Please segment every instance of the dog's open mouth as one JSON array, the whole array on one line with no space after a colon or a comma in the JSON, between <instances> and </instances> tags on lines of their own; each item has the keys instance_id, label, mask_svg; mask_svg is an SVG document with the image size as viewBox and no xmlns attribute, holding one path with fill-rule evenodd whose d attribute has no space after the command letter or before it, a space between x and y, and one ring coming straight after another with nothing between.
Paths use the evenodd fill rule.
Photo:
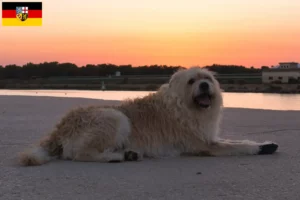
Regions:
<instances>
[{"instance_id":1,"label":"dog's open mouth","mask_svg":"<svg viewBox=\"0 0 300 200\"><path fill-rule=\"evenodd\" d=\"M195 97L194 98L194 102L199 105L199 106L203 108L207 108L211 105L211 101L212 97L210 94L204 93L199 95Z\"/></svg>"}]
</instances>

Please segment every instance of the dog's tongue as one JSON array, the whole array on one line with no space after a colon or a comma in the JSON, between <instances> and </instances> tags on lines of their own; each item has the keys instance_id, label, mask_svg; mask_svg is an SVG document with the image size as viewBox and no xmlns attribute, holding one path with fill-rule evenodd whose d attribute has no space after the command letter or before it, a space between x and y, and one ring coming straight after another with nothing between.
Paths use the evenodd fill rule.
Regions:
<instances>
[{"instance_id":1,"label":"dog's tongue","mask_svg":"<svg viewBox=\"0 0 300 200\"><path fill-rule=\"evenodd\" d=\"M201 96L203 97L198 97L197 100L199 104L206 105L210 105L210 98L207 96Z\"/></svg>"}]
</instances>

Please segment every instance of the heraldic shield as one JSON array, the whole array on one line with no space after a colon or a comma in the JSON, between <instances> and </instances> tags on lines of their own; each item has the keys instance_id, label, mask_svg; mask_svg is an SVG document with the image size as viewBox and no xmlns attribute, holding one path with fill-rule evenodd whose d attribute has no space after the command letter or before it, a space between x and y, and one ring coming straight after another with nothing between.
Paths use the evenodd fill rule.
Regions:
<instances>
[{"instance_id":1,"label":"heraldic shield","mask_svg":"<svg viewBox=\"0 0 300 200\"><path fill-rule=\"evenodd\" d=\"M23 21L27 20L28 16L28 7L16 7L16 16L19 20Z\"/></svg>"}]
</instances>

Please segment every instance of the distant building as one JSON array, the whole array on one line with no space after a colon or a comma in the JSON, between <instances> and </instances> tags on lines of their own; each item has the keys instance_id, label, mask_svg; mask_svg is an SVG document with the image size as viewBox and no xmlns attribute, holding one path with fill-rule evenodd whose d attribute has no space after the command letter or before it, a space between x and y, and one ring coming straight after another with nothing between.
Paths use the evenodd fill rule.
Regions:
<instances>
[{"instance_id":1,"label":"distant building","mask_svg":"<svg viewBox=\"0 0 300 200\"><path fill-rule=\"evenodd\" d=\"M121 72L120 71L116 71L115 74L115 76L121 76Z\"/></svg>"},{"instance_id":2,"label":"distant building","mask_svg":"<svg viewBox=\"0 0 300 200\"><path fill-rule=\"evenodd\" d=\"M298 63L296 62L281 62L283 63L278 63L280 64L279 67L281 69L294 69L298 68Z\"/></svg>"},{"instance_id":3,"label":"distant building","mask_svg":"<svg viewBox=\"0 0 300 200\"><path fill-rule=\"evenodd\" d=\"M262 72L262 82L265 83L288 83L291 81L300 81L300 68L298 68L298 63L294 62L281 62L283 63L278 63L280 64L278 68L264 69Z\"/></svg>"}]
</instances>

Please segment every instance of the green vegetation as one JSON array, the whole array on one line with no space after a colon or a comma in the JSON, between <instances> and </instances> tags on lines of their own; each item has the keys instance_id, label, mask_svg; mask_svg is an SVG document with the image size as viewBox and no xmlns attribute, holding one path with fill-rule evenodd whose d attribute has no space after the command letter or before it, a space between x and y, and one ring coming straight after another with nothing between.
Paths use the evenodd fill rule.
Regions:
<instances>
[{"instance_id":1,"label":"green vegetation","mask_svg":"<svg viewBox=\"0 0 300 200\"><path fill-rule=\"evenodd\" d=\"M71 63L46 62L38 64L29 63L22 66L12 65L8 65L4 67L0 66L0 88L5 89L71 89L94 90L101 90L103 81L107 90L136 90L151 91L155 90L162 84L166 83L174 72L183 67L179 66L167 66L163 65L141 66L134 67L130 65L116 65L110 64L88 65L79 67ZM229 65L219 65L215 64L203 67L216 72L216 77L220 83L223 90L229 92L253 92L300 93L300 87L295 80L291 80L289 84L262 84L261 79L261 70L269 67L263 65L260 69L254 68L247 68L243 66ZM122 76L116 76L116 72L120 72Z\"/></svg>"},{"instance_id":2,"label":"green vegetation","mask_svg":"<svg viewBox=\"0 0 300 200\"><path fill-rule=\"evenodd\" d=\"M206 66L203 68L206 68L210 70L218 73L219 74L254 74L261 73L262 69L265 69L269 67L264 66L263 65L261 69L257 68L250 67L252 68L247 68L243 66L229 65L222 65L214 64L210 66Z\"/></svg>"},{"instance_id":3,"label":"green vegetation","mask_svg":"<svg viewBox=\"0 0 300 200\"><path fill-rule=\"evenodd\" d=\"M172 73L182 67L178 66L158 66L158 65L134 67L130 65L121 65L119 66L111 64L88 65L80 67L74 64L70 63L46 62L38 64L29 63L25 65L21 66L13 65L9 65L0 68L0 79L27 79L34 78L65 77L73 77L84 76L82 77L91 76L98 76L105 77L110 75L114 75L118 70L123 75L170 75Z\"/></svg>"},{"instance_id":4,"label":"green vegetation","mask_svg":"<svg viewBox=\"0 0 300 200\"><path fill-rule=\"evenodd\" d=\"M141 66L134 67L130 65L121 65L119 66L111 64L88 65L79 67L71 63L46 62L38 64L29 63L22 66L12 65L8 65L4 67L0 67L0 88L5 88L40 89L44 88L55 89L100 89L103 81L105 84L107 89L128 90L154 90L162 84L167 82L172 74L179 69L184 68L180 66L167 66L163 65ZM254 84L261 83L260 69L247 68L243 66L227 65L215 65L203 67L206 68L217 73L216 77L220 82L222 84ZM120 72L122 76L116 76L116 72Z\"/></svg>"},{"instance_id":5,"label":"green vegetation","mask_svg":"<svg viewBox=\"0 0 300 200\"><path fill-rule=\"evenodd\" d=\"M179 69L185 67L177 66L156 65L146 66L140 66L134 67L131 65L125 65L103 64L93 65L89 64L85 66L78 67L78 66L72 63L45 62L38 64L29 63L22 66L12 65L8 65L4 67L0 66L0 79L27 79L38 78L61 77L106 77L110 75L114 75L118 70L122 75L145 75L149 76L152 75L169 76ZM204 66L204 68L207 68L219 74L259 74L261 71L261 69L247 68L243 66L227 65L219 65L215 64L210 66Z\"/></svg>"}]
</instances>

